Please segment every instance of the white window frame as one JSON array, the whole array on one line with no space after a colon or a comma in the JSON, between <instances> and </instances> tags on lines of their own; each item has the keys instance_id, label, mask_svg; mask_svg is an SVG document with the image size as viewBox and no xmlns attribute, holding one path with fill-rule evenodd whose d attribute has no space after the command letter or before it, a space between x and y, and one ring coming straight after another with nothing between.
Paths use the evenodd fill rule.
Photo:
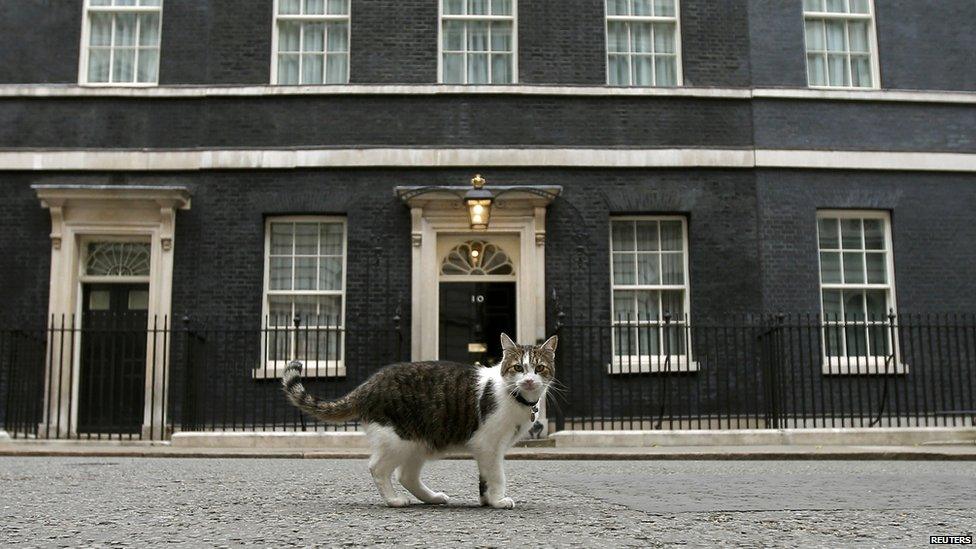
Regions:
<instances>
[{"instance_id":1,"label":"white window frame","mask_svg":"<svg viewBox=\"0 0 976 549\"><path fill-rule=\"evenodd\" d=\"M659 16L633 16L609 15L607 8L607 0L602 0L604 9L605 66L606 85L615 87L664 88L680 87L684 85L683 81L681 25L681 0L674 0L675 8L675 13L673 17ZM676 77L674 86L664 86L656 84L656 72L653 73L655 82L648 86L633 84L633 63L629 63L631 84L627 86L614 85L610 83L610 74L609 25L610 21L631 22L664 23L675 23L675 53ZM633 57L634 53L628 53L628 57Z\"/></svg>"},{"instance_id":2,"label":"white window frame","mask_svg":"<svg viewBox=\"0 0 976 549\"><path fill-rule=\"evenodd\" d=\"M159 6L91 6L91 0L84 0L82 19L78 80L79 85L95 87L155 87L159 86L160 67L162 52L163 10L164 0L160 0ZM90 53L90 16L91 12L119 13L159 13L159 38L160 42L157 48L156 71L156 81L152 82L88 82L88 69ZM115 46L112 46L113 56L110 60L109 67L110 80L113 67ZM134 48L139 49L138 42L139 38L137 33ZM138 71L138 62L133 70Z\"/></svg>"},{"instance_id":3,"label":"white window frame","mask_svg":"<svg viewBox=\"0 0 976 549\"><path fill-rule=\"evenodd\" d=\"M286 14L279 14L279 0L274 0L273 5L271 53L270 84L286 86L335 86L348 85L351 77L351 49L352 45L351 26L351 17L352 1L348 0L347 15L332 15L328 14L320 15ZM278 60L279 24L281 20L300 22L332 22L343 21L347 23L347 49L346 54L347 60L346 81L341 83L315 83L305 84L301 83L301 59L299 66L299 84L279 84L278 77ZM323 74L325 74L326 66L324 63L323 68ZM302 45L298 46L301 50Z\"/></svg>"},{"instance_id":4,"label":"white window frame","mask_svg":"<svg viewBox=\"0 0 976 549\"><path fill-rule=\"evenodd\" d=\"M859 375L868 374L907 374L907 366L901 362L898 332L897 326L892 336L892 330L886 319L880 322L865 319L863 325L881 325L885 327L886 337L892 337L891 348L894 363L886 363L887 355L870 355L870 346L865 344L869 354L856 356L827 356L827 327L863 324L857 321L833 320L826 318L823 300L823 290L881 290L887 292L887 309L897 315L891 221L889 212L877 210L818 210L816 218L817 261L820 309L822 322L820 331L822 366L823 374ZM825 218L836 219L874 219L882 221L883 225L886 283L868 283L865 275L865 283L824 283L821 262L820 231L820 220ZM846 330L841 330L842 336L846 339ZM842 235L838 233L838 238L842 240ZM843 252L841 251L841 263L843 260ZM835 252L832 248L827 252Z\"/></svg>"},{"instance_id":5,"label":"white window frame","mask_svg":"<svg viewBox=\"0 0 976 549\"><path fill-rule=\"evenodd\" d=\"M877 36L874 0L867 0L870 12L866 14L858 13L852 13L824 12L808 12L802 5L804 31L803 36L804 63L808 88L814 89L867 90L880 90L880 79L879 47ZM850 85L815 85L810 82L809 61L809 52L807 48L806 31L806 21L811 20L841 20L846 22L859 20L868 22L868 45L870 49L869 55L871 70L872 85L867 87ZM846 46L845 53L849 59L851 53L849 43L849 32L845 32L845 42ZM853 82L853 78L850 61L847 65L849 83ZM850 0L844 0L849 6Z\"/></svg>"},{"instance_id":6,"label":"white window frame","mask_svg":"<svg viewBox=\"0 0 976 549\"><path fill-rule=\"evenodd\" d=\"M689 326L691 326L690 305L689 233L687 216L679 215L644 215L640 216L611 216L609 226L608 244L609 248L611 333L611 361L607 368L609 374L649 373L661 372L680 373L698 371L699 365L693 360ZM613 223L619 221L680 221L682 225L684 283L679 285L669 284L641 285L619 285L614 283L613 262ZM614 293L618 290L630 291L651 290L683 290L683 313L672 317L669 325L679 327L684 331L685 347L681 353L669 353L669 355L618 355L616 351L615 328L620 325L649 326L658 326L657 330L661 330L665 323L662 317L659 321L636 321L622 324L618 322L614 308ZM665 341L659 336L659 342Z\"/></svg>"},{"instance_id":7,"label":"white window frame","mask_svg":"<svg viewBox=\"0 0 976 549\"><path fill-rule=\"evenodd\" d=\"M294 327L290 327L289 358L285 360L274 360L269 357L267 335L276 331L268 326L270 310L269 297L277 295L312 295L316 296L337 295L341 297L341 317L339 326L316 326L320 329L326 328L339 330L339 339L340 353L337 360L303 361L303 377L342 377L346 376L345 356L346 352L345 337L345 326L348 249L348 220L342 216L295 215L297 216L278 216L266 217L264 225L264 274L263 278L261 327L262 333L260 366L252 371L254 379L275 378L280 377L295 355L296 351ZM343 230L342 265L342 290L270 290L271 226L275 223L294 223L296 222L319 223L341 223Z\"/></svg>"},{"instance_id":8,"label":"white window frame","mask_svg":"<svg viewBox=\"0 0 976 549\"><path fill-rule=\"evenodd\" d=\"M519 83L519 75L518 64L519 52L518 29L518 0L512 0L512 15L444 15L444 0L438 0L437 66L438 84L444 84L444 69L443 32L445 20L472 21L512 21L512 82L505 84L491 84L491 65L489 57L489 83L483 84L454 83L446 85L468 86L472 85L497 86L514 85ZM464 74L467 82L467 55L465 55Z\"/></svg>"}]
</instances>

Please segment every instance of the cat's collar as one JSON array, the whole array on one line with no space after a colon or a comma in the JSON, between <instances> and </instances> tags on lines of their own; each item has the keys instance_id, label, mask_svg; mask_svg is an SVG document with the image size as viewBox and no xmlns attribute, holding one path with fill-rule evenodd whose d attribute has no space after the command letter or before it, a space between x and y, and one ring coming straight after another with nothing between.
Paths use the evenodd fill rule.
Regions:
<instances>
[{"instance_id":1,"label":"cat's collar","mask_svg":"<svg viewBox=\"0 0 976 549\"><path fill-rule=\"evenodd\" d=\"M533 413L538 411L538 407L537 405L539 401L537 400L534 402L529 401L523 397L521 393L517 389L511 393L516 401L532 409Z\"/></svg>"}]
</instances>

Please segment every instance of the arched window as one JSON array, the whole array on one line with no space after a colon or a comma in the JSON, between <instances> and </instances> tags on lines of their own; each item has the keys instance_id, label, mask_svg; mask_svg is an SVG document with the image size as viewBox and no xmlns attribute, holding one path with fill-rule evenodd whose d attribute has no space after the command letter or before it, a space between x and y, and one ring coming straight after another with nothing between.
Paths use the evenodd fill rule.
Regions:
<instances>
[{"instance_id":1,"label":"arched window","mask_svg":"<svg viewBox=\"0 0 976 549\"><path fill-rule=\"evenodd\" d=\"M447 253L442 262L441 275L515 275L514 266L508 254L497 245L479 240L472 240L460 244Z\"/></svg>"}]
</instances>

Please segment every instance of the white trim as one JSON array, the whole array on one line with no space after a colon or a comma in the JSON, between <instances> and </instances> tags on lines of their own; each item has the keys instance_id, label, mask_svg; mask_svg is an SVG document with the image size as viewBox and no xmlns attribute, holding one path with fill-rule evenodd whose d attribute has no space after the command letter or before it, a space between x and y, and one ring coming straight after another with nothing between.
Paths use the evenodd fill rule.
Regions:
<instances>
[{"instance_id":1,"label":"white trim","mask_svg":"<svg viewBox=\"0 0 976 549\"><path fill-rule=\"evenodd\" d=\"M261 354L259 358L260 366L252 370L252 378L257 379L281 378L290 360L268 360L266 336L277 331L268 327L269 305L269 296L278 295L290 296L301 295L323 296L338 295L341 299L340 326L328 326L328 328L339 328L339 356L337 360L303 361L303 377L342 377L346 376L345 357L345 326L348 244L348 225L346 217L333 215L286 215L266 217L264 223L264 242L261 331ZM295 222L338 223L342 224L342 290L314 290L310 291L294 290L270 290L271 227L273 223L297 223ZM281 333L289 334L295 332L289 327L279 329ZM287 344L289 349L294 354L294 340Z\"/></svg>"},{"instance_id":2,"label":"white trim","mask_svg":"<svg viewBox=\"0 0 976 549\"><path fill-rule=\"evenodd\" d=\"M675 13L673 17L661 16L633 16L609 15L607 8L607 0L602 0L604 10L605 82L610 86L610 76L609 25L609 21L632 22L650 22L673 23L675 27L675 42L674 49L675 53L676 77L674 86L661 86L656 83L656 72L654 76L655 84L648 86L634 86L633 81L633 68L631 63L631 85L623 88L635 88L639 89L650 88L662 88L666 89L683 86L683 64L681 30L681 0L674 0ZM633 53L627 53L628 57L633 57ZM657 51L653 55L658 56Z\"/></svg>"},{"instance_id":3,"label":"white trim","mask_svg":"<svg viewBox=\"0 0 976 549\"><path fill-rule=\"evenodd\" d=\"M669 168L675 167L752 168L785 168L959 172L976 172L976 153L840 151L746 149L621 149L564 148L353 148L349 149L262 149L190 150L171 149L149 150L0 150L0 170L27 171L194 171L200 170L377 167L512 167Z\"/></svg>"},{"instance_id":4,"label":"white trim","mask_svg":"<svg viewBox=\"0 0 976 549\"><path fill-rule=\"evenodd\" d=\"M448 15L444 13L444 0L438 0L437 43L437 77L438 87L443 87L444 78L443 71L443 36L444 20L473 21L512 21L512 83L499 85L487 84L483 85L451 84L447 86L465 89L484 87L494 89L509 87L516 87L519 81L518 62L519 55L518 32L518 0L511 0L512 15ZM467 56L466 54L464 67L465 75L467 81ZM489 57L489 81L490 79L490 55ZM489 0L488 8L491 12L491 4ZM492 48L489 43L489 55ZM467 44L465 44L465 52L467 52Z\"/></svg>"},{"instance_id":5,"label":"white trim","mask_svg":"<svg viewBox=\"0 0 976 549\"><path fill-rule=\"evenodd\" d=\"M881 86L880 67L880 55L876 21L874 0L868 0L868 13L834 12L808 12L803 9L804 37L804 67L807 74L808 86L813 89L836 90L879 90ZM846 48L843 52L848 58L847 68L849 81L853 83L847 86L815 85L809 83L809 51L806 45L806 23L808 19L817 20L824 20L831 19L845 22L845 32L844 39ZM854 86L850 60L851 52L849 45L849 31L846 22L853 21L866 21L868 25L869 57L872 79L871 86L865 87Z\"/></svg>"},{"instance_id":6,"label":"white trim","mask_svg":"<svg viewBox=\"0 0 976 549\"><path fill-rule=\"evenodd\" d=\"M344 86L350 81L351 65L351 0L346 0L346 15L333 15L279 14L279 0L274 0L273 5L271 50L270 86L310 87L307 85L279 84L277 71L278 61L278 42L279 38L278 25L279 20L288 20L300 23L307 22L345 22L347 37L346 64L346 82L341 84L328 84L312 85L325 87ZM327 68L327 58L323 58L323 78L325 77ZM301 81L301 61L299 67L299 81ZM327 36L325 46L327 55ZM326 3L325 11L329 9Z\"/></svg>"},{"instance_id":7,"label":"white trim","mask_svg":"<svg viewBox=\"0 0 976 549\"><path fill-rule=\"evenodd\" d=\"M901 102L976 104L976 91L847 89L823 88L770 88L644 87L534 85L493 85L385 84L316 85L280 86L275 85L223 86L154 86L149 87L76 85L72 84L0 84L0 98L19 97L47 98L52 97L117 97L149 99L164 98L188 98L314 95L506 95L641 97L690 97L724 99L774 98L779 99Z\"/></svg>"}]
</instances>

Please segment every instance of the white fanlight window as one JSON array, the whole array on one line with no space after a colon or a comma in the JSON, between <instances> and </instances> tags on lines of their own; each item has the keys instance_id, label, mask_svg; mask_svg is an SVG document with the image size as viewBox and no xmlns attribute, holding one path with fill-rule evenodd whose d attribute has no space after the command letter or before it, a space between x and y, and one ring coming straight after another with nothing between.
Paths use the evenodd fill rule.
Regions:
<instances>
[{"instance_id":1,"label":"white fanlight window","mask_svg":"<svg viewBox=\"0 0 976 549\"><path fill-rule=\"evenodd\" d=\"M296 85L345 84L349 81L350 0L276 0L272 42L274 51L271 71L273 84Z\"/></svg>"},{"instance_id":2,"label":"white fanlight window","mask_svg":"<svg viewBox=\"0 0 976 549\"><path fill-rule=\"evenodd\" d=\"M895 309L895 304L890 219L886 211L819 211L817 225L823 323L824 372L829 373L900 373L902 366L893 362L897 345L888 317Z\"/></svg>"},{"instance_id":3,"label":"white fanlight window","mask_svg":"<svg viewBox=\"0 0 976 549\"><path fill-rule=\"evenodd\" d=\"M652 217L622 217L611 220L611 236L612 336L613 358L610 372L621 373L649 371L689 371L697 368L692 362L688 339L689 303L687 225L685 217L671 216Z\"/></svg>"},{"instance_id":4,"label":"white fanlight window","mask_svg":"<svg viewBox=\"0 0 976 549\"><path fill-rule=\"evenodd\" d=\"M79 83L97 85L142 86L156 85L158 81L162 0L86 0L84 8Z\"/></svg>"},{"instance_id":5,"label":"white fanlight window","mask_svg":"<svg viewBox=\"0 0 976 549\"><path fill-rule=\"evenodd\" d=\"M517 81L517 0L441 0L440 31L440 82L447 84L510 84Z\"/></svg>"},{"instance_id":6,"label":"white fanlight window","mask_svg":"<svg viewBox=\"0 0 976 549\"><path fill-rule=\"evenodd\" d=\"M266 247L264 312L265 341L264 349L266 368L255 375L277 376L290 361L299 360L305 364L305 376L344 376L344 322L346 243L346 224L344 218L299 216L269 218L266 223Z\"/></svg>"},{"instance_id":7,"label":"white fanlight window","mask_svg":"<svg viewBox=\"0 0 976 549\"><path fill-rule=\"evenodd\" d=\"M678 0L606 0L607 78L608 84L614 86L677 86L682 84Z\"/></svg>"},{"instance_id":8,"label":"white fanlight window","mask_svg":"<svg viewBox=\"0 0 976 549\"><path fill-rule=\"evenodd\" d=\"M868 88L879 88L879 70L874 19L873 0L803 0L808 85L812 87Z\"/></svg>"}]
</instances>

